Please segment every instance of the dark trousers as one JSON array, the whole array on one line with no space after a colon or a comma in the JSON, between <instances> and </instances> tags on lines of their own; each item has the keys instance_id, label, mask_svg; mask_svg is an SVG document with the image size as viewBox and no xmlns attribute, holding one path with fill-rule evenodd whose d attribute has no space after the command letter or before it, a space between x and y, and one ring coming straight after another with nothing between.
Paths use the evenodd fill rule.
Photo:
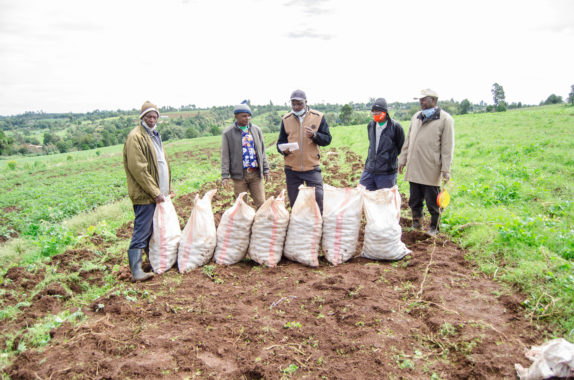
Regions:
<instances>
[{"instance_id":1,"label":"dark trousers","mask_svg":"<svg viewBox=\"0 0 574 380\"><path fill-rule=\"evenodd\" d=\"M360 180L360 184L364 186L367 190L372 191L378 190L384 188L391 188L396 185L397 181L397 173L391 174L378 174L370 173L365 170L362 174Z\"/></svg>"},{"instance_id":2,"label":"dark trousers","mask_svg":"<svg viewBox=\"0 0 574 380\"><path fill-rule=\"evenodd\" d=\"M129 248L130 249L148 249L153 227L153 216L157 205L155 204L137 205L133 205L135 215L133 233Z\"/></svg>"},{"instance_id":3,"label":"dark trousers","mask_svg":"<svg viewBox=\"0 0 574 380\"><path fill-rule=\"evenodd\" d=\"M409 203L412 213L413 219L423 217L423 199L426 203L426 205L431 215L431 227L438 228L438 223L440 211L437 202L437 197L440 191L440 187L420 184L409 182L410 186L410 192Z\"/></svg>"},{"instance_id":4,"label":"dark trousers","mask_svg":"<svg viewBox=\"0 0 574 380\"><path fill-rule=\"evenodd\" d=\"M299 192L299 186L305 183L308 187L315 187L315 196L316 200L322 215L323 209L323 184L321 170L319 167L309 171L294 171L289 168L285 167L285 171L288 196L291 207L293 207Z\"/></svg>"}]
</instances>

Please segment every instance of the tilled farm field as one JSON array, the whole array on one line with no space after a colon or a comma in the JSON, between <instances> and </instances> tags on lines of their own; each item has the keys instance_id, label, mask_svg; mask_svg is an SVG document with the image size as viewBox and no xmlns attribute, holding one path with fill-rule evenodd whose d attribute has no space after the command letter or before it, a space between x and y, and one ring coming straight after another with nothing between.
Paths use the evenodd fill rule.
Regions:
<instances>
[{"instance_id":1,"label":"tilled farm field","mask_svg":"<svg viewBox=\"0 0 574 380\"><path fill-rule=\"evenodd\" d=\"M465 257L465 251L444 237L432 238L408 227L408 221L402 219L403 241L413 253L399 262L376 262L361 258L362 235L354 259L335 267L321 259L319 268L309 268L283 259L275 269L261 267L247 259L236 265L226 267L212 264L181 275L175 268L144 283L130 284L127 258L105 254L108 244L103 236L93 235L91 247L73 250L54 257L49 268L32 272L23 267L13 267L6 273L1 296L4 305L19 305L18 294L27 294L58 272L63 280L43 287L18 317L3 324L1 332L21 330L47 316L66 310L69 297L81 297L90 287L103 283L104 277L112 275L121 279L117 289L81 308L86 320L78 324L66 322L50 332L51 342L41 350L25 350L4 370L12 379L129 378L205 378L244 379L317 378L340 379L398 378L469 379L515 378L514 363L529 365L523 353L526 348L541 342L543 334L525 319L521 295L512 293L481 273ZM363 163L352 152L331 150L324 161L324 182L338 186L353 186L358 180ZM230 188L217 193L212 202L217 221L234 200ZM195 193L178 196L174 201L183 228L192 207ZM266 189L269 196L278 194L284 186L284 176L280 165L276 165ZM128 224L116 232L119 237L129 239L132 227ZM328 158L330 152L347 162L344 169ZM198 193L221 187L219 183L206 183ZM17 347L20 341L17 337L1 344Z\"/></svg>"}]
</instances>

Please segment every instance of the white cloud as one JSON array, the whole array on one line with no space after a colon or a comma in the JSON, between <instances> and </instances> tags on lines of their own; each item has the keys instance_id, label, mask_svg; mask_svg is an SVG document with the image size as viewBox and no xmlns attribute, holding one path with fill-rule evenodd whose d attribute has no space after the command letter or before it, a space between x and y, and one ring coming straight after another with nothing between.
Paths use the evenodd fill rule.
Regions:
<instances>
[{"instance_id":1,"label":"white cloud","mask_svg":"<svg viewBox=\"0 0 574 380\"><path fill-rule=\"evenodd\" d=\"M186 0L103 0L96 2L65 0L44 1L40 0L0 1L0 115L13 114L31 110L43 110L47 112L87 111L95 109L132 109L148 98L161 105L195 104L201 106L234 104L246 98L255 103L284 103L293 89L303 88L312 102L366 101L370 97L384 96L390 101L407 101L423 87L432 87L444 98L491 101L490 88L495 81L503 85L509 102L537 103L552 93L566 96L574 79L571 68L574 33L574 3L568 0L485 1L471 4L452 0L429 3L424 1L378 2L366 0L290 0L279 2L258 0L230 1Z\"/></svg>"}]
</instances>

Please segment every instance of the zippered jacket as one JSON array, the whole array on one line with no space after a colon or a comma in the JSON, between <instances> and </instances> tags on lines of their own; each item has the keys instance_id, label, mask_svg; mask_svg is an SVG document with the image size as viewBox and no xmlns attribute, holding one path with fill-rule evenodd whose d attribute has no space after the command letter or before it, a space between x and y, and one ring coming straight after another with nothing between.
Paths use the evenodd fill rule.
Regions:
<instances>
[{"instance_id":1,"label":"zippered jacket","mask_svg":"<svg viewBox=\"0 0 574 380\"><path fill-rule=\"evenodd\" d=\"M222 134L221 157L221 162L222 178L225 179L230 177L233 179L244 179L243 164L242 130L234 123L226 128ZM253 139L256 153L260 177L262 177L269 172L269 167L265 150L264 142L261 129L256 125L249 123L248 129Z\"/></svg>"},{"instance_id":2,"label":"zippered jacket","mask_svg":"<svg viewBox=\"0 0 574 380\"><path fill-rule=\"evenodd\" d=\"M402 126L396 121L388 117L386 126L382 131L380 136L378 150L375 146L376 142L376 122L372 121L368 124L367 128L369 144L368 156L365 163L365 170L370 173L375 174L395 174L398 170L398 158L405 140L405 135Z\"/></svg>"},{"instance_id":3,"label":"zippered jacket","mask_svg":"<svg viewBox=\"0 0 574 380\"><path fill-rule=\"evenodd\" d=\"M291 112L283 116L281 124L277 147L278 152L284 155L284 165L294 171L307 171L312 170L320 165L320 157L319 146L328 146L332 139L328 125L322 112L316 111L309 108L302 122L296 115ZM300 148L286 155L279 149L278 144L297 142ZM307 126L311 128L316 134L311 138L307 137L304 131Z\"/></svg>"},{"instance_id":4,"label":"zippered jacket","mask_svg":"<svg viewBox=\"0 0 574 380\"><path fill-rule=\"evenodd\" d=\"M454 121L451 115L439 108L430 118L424 118L420 111L411 118L410 127L399 158L399 165L404 165L406 169L405 178L406 181L431 186L440 186L441 172L450 174L453 156L454 146Z\"/></svg>"},{"instance_id":5,"label":"zippered jacket","mask_svg":"<svg viewBox=\"0 0 574 380\"><path fill-rule=\"evenodd\" d=\"M161 193L159 186L159 168L158 168L156 151L150 137L145 130L145 127L140 124L131 131L127 136L123 151L123 163L127 179L128 193L133 204L139 205L156 203L154 198ZM169 170L170 190L171 192L171 170ZM167 163L167 156L162 144L166 161Z\"/></svg>"}]
</instances>

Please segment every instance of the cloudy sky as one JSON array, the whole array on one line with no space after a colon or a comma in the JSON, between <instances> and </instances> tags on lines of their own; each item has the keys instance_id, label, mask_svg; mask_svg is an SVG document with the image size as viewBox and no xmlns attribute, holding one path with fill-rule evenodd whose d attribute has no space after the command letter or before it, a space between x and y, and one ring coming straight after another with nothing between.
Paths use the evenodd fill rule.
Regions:
<instances>
[{"instance_id":1,"label":"cloudy sky","mask_svg":"<svg viewBox=\"0 0 574 380\"><path fill-rule=\"evenodd\" d=\"M304 88L310 102L365 102L371 97L384 97L389 101L408 101L423 88L434 88L441 98L492 102L490 88L496 81L504 87L507 101L537 104L552 93L566 97L574 80L574 0L493 0L471 1L295 0L0 0L0 115L12 115L27 111L76 112L138 108L147 98L161 106L194 104L198 106L229 105L248 98L254 104L287 102L291 90Z\"/></svg>"}]
</instances>

